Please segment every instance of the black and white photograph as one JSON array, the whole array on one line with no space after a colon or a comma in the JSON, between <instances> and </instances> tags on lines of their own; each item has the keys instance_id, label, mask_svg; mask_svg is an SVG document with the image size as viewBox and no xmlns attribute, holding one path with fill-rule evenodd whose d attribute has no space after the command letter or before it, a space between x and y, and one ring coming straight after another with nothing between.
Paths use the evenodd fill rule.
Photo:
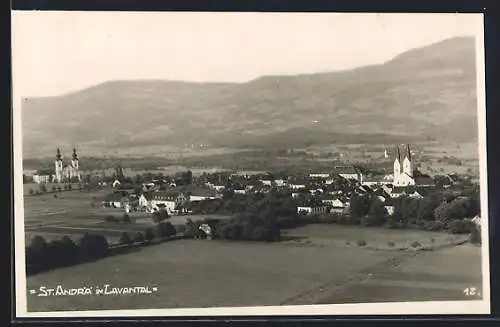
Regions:
<instances>
[{"instance_id":1,"label":"black and white photograph","mask_svg":"<svg viewBox=\"0 0 500 327\"><path fill-rule=\"evenodd\" d=\"M328 315L490 314L483 14L383 13L332 13L12 11L12 53L14 152L16 316L20 317Z\"/></svg>"}]
</instances>

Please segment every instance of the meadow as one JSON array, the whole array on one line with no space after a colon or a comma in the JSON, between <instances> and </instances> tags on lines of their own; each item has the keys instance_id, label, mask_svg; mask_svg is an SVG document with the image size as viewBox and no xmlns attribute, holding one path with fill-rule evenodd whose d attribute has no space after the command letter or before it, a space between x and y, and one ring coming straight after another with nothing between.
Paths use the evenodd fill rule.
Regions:
<instances>
[{"instance_id":1,"label":"meadow","mask_svg":"<svg viewBox=\"0 0 500 327\"><path fill-rule=\"evenodd\" d=\"M426 300L437 293L449 300L465 300L462 291L465 286L480 285L481 280L479 247L464 250L460 248L425 252L374 251L369 249L324 247L292 246L287 243L255 243L200 240L180 240L142 248L132 253L105 258L99 261L51 271L27 277L28 299L28 312L43 311L125 309L252 306L379 301L386 302L394 300L409 301ZM33 289L37 291L41 286L70 288L99 286L106 284L116 287L130 287L143 286L156 287L158 291L150 294L67 296L41 297L28 292ZM359 287L364 287L371 292L364 294ZM400 293L395 292L394 287L399 287ZM392 280L395 286L390 288Z\"/></svg>"}]
</instances>

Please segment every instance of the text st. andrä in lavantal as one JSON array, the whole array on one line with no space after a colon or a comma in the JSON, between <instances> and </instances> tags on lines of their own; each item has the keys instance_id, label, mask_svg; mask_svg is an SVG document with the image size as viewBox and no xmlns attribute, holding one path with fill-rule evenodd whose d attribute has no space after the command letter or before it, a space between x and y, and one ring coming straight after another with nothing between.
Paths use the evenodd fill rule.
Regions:
<instances>
[{"instance_id":1,"label":"text st. andr\u00e4 in lavantal","mask_svg":"<svg viewBox=\"0 0 500 327\"><path fill-rule=\"evenodd\" d=\"M51 296L69 296L102 295L118 295L141 294L151 294L156 292L159 290L155 287L144 286L126 287L113 287L108 284L103 285L105 286L97 286L73 288L66 288L60 285L59 285L54 288L50 288L46 286L42 286L38 289L32 289L29 291L31 295L42 296L42 297Z\"/></svg>"}]
</instances>

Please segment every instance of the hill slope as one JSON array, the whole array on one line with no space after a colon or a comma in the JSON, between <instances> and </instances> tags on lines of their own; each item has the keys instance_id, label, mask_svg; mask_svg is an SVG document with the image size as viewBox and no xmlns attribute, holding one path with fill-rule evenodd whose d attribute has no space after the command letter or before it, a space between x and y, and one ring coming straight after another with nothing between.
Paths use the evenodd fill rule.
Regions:
<instances>
[{"instance_id":1,"label":"hill slope","mask_svg":"<svg viewBox=\"0 0 500 327\"><path fill-rule=\"evenodd\" d=\"M135 81L112 81L78 92L57 97L25 99L23 103L23 132L25 157L52 153L56 145L68 146L85 144L90 149L102 150L147 145L182 147L193 144L207 144L211 147L272 147L291 146L298 147L316 143L355 142L397 142L406 136L410 139L431 137L444 140L470 141L476 139L476 93L475 44L473 38L461 37L447 40L422 48L409 51L382 65L363 67L348 71L292 76L267 76L245 83L195 83L153 80Z\"/></svg>"}]
</instances>

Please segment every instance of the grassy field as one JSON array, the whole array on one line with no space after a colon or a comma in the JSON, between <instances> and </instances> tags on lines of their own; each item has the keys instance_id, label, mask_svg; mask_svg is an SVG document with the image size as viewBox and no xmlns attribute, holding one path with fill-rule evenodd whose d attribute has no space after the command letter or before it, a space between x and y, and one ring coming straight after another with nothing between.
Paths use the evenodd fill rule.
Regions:
<instances>
[{"instance_id":1,"label":"grassy field","mask_svg":"<svg viewBox=\"0 0 500 327\"><path fill-rule=\"evenodd\" d=\"M462 291L464 287L479 287L481 283L480 258L480 248L466 245L444 250L419 252L376 250L354 246L340 247L320 240L358 239L362 230L348 226L309 226L292 232L309 238L313 244L322 244L317 246L289 241L271 244L257 243L198 240L180 240L142 248L132 253L106 258L96 262L51 271L28 277L28 290L43 286L73 288L87 286L102 286L106 284L116 287L142 286L157 287L159 291L146 295L121 295L57 296L49 298L28 294L28 311L35 311L166 308L269 305L388 301L421 301L432 299L465 300ZM408 237L421 240L429 236L427 232L407 232L367 228L363 236L369 245L384 240L402 240Z\"/></svg>"},{"instance_id":2,"label":"grassy field","mask_svg":"<svg viewBox=\"0 0 500 327\"><path fill-rule=\"evenodd\" d=\"M362 241L366 242L366 248L371 249L380 249L384 250L408 248L412 248L412 243L416 242L420 243L423 247L436 246L451 243L457 243L467 239L467 235L453 235L442 232L433 232L407 229L397 230L378 227L348 226L335 224L316 224L309 225L285 232L287 236L293 239L292 243L304 244L312 246L343 247L356 247L358 241ZM388 244L392 242L392 247Z\"/></svg>"},{"instance_id":3,"label":"grassy field","mask_svg":"<svg viewBox=\"0 0 500 327\"><path fill-rule=\"evenodd\" d=\"M42 236L48 240L59 238L66 235L75 240L86 232L103 234L110 243L116 243L123 232L134 234L154 225L150 214L138 212L129 213L133 223L120 223L105 221L105 216L111 216L121 219L125 212L123 208L112 208L94 207L90 205L94 198L98 199L108 194L112 190L103 190L90 192L71 191L58 193L56 199L51 193L33 196L28 195L24 197L25 225L25 235L26 245L36 235ZM226 216L191 215L189 216L172 216L170 220L174 225L185 224L188 217L194 221L210 217L214 218L227 219Z\"/></svg>"}]
</instances>

